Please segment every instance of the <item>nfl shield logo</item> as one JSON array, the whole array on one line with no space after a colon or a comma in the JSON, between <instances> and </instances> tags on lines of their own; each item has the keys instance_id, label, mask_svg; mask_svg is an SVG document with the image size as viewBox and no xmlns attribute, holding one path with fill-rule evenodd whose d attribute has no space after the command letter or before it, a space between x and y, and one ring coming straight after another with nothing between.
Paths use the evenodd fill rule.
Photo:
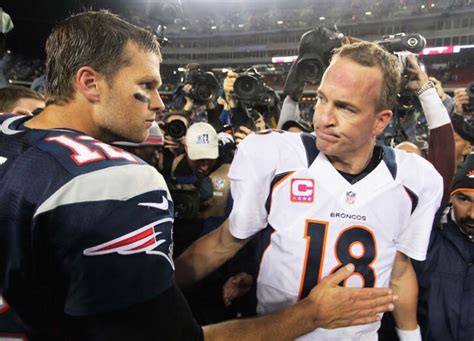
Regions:
<instances>
[{"instance_id":1,"label":"nfl shield logo","mask_svg":"<svg viewBox=\"0 0 474 341\"><path fill-rule=\"evenodd\" d=\"M356 196L356 193L352 192L353 191L348 191L346 194L346 203L349 204L354 204Z\"/></svg>"}]
</instances>

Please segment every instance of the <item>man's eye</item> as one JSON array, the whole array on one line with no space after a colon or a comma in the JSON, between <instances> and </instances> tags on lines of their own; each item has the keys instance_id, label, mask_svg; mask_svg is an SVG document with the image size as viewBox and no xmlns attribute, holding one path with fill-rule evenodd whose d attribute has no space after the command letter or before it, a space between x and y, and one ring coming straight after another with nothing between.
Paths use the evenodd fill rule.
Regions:
<instances>
[{"instance_id":1,"label":"man's eye","mask_svg":"<svg viewBox=\"0 0 474 341\"><path fill-rule=\"evenodd\" d=\"M152 90L154 88L154 84L150 82L145 82L147 83L142 83L141 86L143 89L148 90Z\"/></svg>"}]
</instances>

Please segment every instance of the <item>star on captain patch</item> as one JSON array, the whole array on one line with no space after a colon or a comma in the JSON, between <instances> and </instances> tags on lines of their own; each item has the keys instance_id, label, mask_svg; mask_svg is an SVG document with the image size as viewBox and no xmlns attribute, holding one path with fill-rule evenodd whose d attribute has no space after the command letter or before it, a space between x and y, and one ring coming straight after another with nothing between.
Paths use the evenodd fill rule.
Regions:
<instances>
[{"instance_id":1,"label":"star on captain patch","mask_svg":"<svg viewBox=\"0 0 474 341\"><path fill-rule=\"evenodd\" d=\"M346 192L346 198L345 200L347 204L353 204L355 203L356 193L352 192L353 191L350 191Z\"/></svg>"}]
</instances>

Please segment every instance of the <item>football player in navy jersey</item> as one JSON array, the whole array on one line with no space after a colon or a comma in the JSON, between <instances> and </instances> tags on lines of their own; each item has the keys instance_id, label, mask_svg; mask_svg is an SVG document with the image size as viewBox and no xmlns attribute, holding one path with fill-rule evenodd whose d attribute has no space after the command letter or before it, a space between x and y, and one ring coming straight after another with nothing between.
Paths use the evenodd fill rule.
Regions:
<instances>
[{"instance_id":1,"label":"football player in navy jersey","mask_svg":"<svg viewBox=\"0 0 474 341\"><path fill-rule=\"evenodd\" d=\"M258 319L227 322L202 328L196 324L185 301L174 280L172 228L174 214L172 200L162 176L139 158L109 144L116 140L138 142L145 140L156 115L164 106L157 90L161 84L159 45L153 35L105 11L87 12L72 16L56 26L47 41L46 82L47 106L37 117L5 115L0 118L0 293L24 326L29 340L224 340L237 337L241 339L290 339L308 332L317 327L334 327L373 322L379 318L378 313L392 309L396 296L387 289L343 289L336 284L351 274L353 267L345 267L319 284L301 303ZM12 333L16 329L6 327L2 332ZM2 312L9 308L2 302Z\"/></svg>"}]
</instances>

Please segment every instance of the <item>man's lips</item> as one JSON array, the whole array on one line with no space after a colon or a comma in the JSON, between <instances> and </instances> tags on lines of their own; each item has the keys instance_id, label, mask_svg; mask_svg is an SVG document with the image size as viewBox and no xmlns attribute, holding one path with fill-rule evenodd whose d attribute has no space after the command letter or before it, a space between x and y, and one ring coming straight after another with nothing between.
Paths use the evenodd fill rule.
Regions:
<instances>
[{"instance_id":1,"label":"man's lips","mask_svg":"<svg viewBox=\"0 0 474 341\"><path fill-rule=\"evenodd\" d=\"M321 139L328 142L338 142L339 140L339 136L330 133L324 132L323 133L320 129L316 130L316 134L317 138Z\"/></svg>"}]
</instances>

